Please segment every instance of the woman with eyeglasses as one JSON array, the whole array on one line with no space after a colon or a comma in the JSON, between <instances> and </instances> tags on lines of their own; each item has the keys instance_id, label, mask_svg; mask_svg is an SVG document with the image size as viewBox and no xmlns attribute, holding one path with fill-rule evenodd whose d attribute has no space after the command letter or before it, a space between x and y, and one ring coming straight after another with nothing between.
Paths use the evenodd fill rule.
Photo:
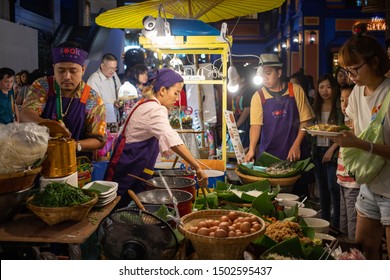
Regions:
<instances>
[{"instance_id":1,"label":"woman with eyeglasses","mask_svg":"<svg viewBox=\"0 0 390 280\"><path fill-rule=\"evenodd\" d=\"M388 255L390 256L390 141L390 108L387 108L383 123L384 139L384 144L375 144L356 137L367 128L369 124L375 117L384 99L390 92L390 79L385 77L390 68L390 61L385 51L375 38L358 33L343 44L339 52L339 60L352 82L356 84L349 98L349 103L345 113L353 120L353 132L345 132L341 135L330 139L343 147L352 147L384 157L387 161L373 180L361 185L356 204L357 220L355 241L362 244L366 259L381 259L381 241L385 227Z\"/></svg>"}]
</instances>

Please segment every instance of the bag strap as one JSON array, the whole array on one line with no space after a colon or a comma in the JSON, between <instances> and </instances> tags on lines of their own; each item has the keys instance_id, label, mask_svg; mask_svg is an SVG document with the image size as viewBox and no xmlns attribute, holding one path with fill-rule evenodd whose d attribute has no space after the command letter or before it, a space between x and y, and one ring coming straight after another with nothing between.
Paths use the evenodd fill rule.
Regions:
<instances>
[{"instance_id":1,"label":"bag strap","mask_svg":"<svg viewBox=\"0 0 390 280\"><path fill-rule=\"evenodd\" d=\"M390 92L389 92L384 99L378 112L374 120L372 121L377 123L379 124L382 123L383 120L388 109L390 101Z\"/></svg>"},{"instance_id":2,"label":"bag strap","mask_svg":"<svg viewBox=\"0 0 390 280\"><path fill-rule=\"evenodd\" d=\"M148 102L157 102L158 104L158 101L154 99L150 99L146 100L145 98L142 98L131 111L127 118L125 123L124 126L124 127L121 134L124 136L125 135L125 131L128 123L131 117L134 112L139 106Z\"/></svg>"}]
</instances>

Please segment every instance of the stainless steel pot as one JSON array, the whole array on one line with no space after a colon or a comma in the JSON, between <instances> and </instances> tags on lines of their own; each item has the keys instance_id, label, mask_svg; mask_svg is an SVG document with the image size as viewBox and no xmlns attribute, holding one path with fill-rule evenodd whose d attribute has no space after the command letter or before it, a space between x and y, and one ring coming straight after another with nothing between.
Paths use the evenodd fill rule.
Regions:
<instances>
[{"instance_id":1,"label":"stainless steel pot","mask_svg":"<svg viewBox=\"0 0 390 280\"><path fill-rule=\"evenodd\" d=\"M154 189L156 190L145 191L137 194L138 199L144 204L149 204L160 205L165 204L166 206L173 207L173 202L167 190L165 189ZM178 205L177 205L179 213L181 217L192 212L192 195L188 192L180 190L172 190L172 195L176 198Z\"/></svg>"}]
</instances>

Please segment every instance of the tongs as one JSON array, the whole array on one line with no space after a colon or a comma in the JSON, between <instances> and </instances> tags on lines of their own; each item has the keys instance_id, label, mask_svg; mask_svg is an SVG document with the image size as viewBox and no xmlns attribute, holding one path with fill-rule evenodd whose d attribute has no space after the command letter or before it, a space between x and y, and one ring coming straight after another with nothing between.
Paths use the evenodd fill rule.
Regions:
<instances>
[{"instance_id":1,"label":"tongs","mask_svg":"<svg viewBox=\"0 0 390 280\"><path fill-rule=\"evenodd\" d=\"M337 239L333 239L329 244L326 244L326 249L325 247L324 251L319 258L319 260L327 260L332 253L338 246L339 243Z\"/></svg>"}]
</instances>

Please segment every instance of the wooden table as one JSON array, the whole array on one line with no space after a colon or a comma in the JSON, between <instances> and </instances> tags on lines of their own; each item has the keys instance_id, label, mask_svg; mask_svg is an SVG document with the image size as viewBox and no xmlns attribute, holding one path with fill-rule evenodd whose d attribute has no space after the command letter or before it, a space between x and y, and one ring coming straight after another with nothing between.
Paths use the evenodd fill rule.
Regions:
<instances>
[{"instance_id":1,"label":"wooden table","mask_svg":"<svg viewBox=\"0 0 390 280\"><path fill-rule=\"evenodd\" d=\"M50 226L48 225L37 216L31 212L16 215L13 220L6 223L0 224L0 243L9 245L11 244L29 246L29 245L57 243L69 244L71 246L77 246L85 242L97 229L104 218L109 215L121 198L118 196L114 201L101 208L93 208L84 220L77 222L69 221Z\"/></svg>"}]
</instances>

